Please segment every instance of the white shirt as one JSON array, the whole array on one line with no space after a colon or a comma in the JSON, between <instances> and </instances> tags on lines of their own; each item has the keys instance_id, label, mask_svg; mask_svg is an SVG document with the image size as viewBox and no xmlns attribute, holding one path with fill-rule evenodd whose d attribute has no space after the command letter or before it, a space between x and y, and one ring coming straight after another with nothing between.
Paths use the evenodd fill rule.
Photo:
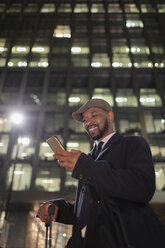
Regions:
<instances>
[{"instance_id":1,"label":"white shirt","mask_svg":"<svg viewBox=\"0 0 165 248\"><path fill-rule=\"evenodd\" d=\"M103 146L102 144L102 150L106 144L109 140L116 132L114 132L108 135L104 138L102 140L100 140L104 142ZM97 146L100 141L97 141L96 142Z\"/></svg>"}]
</instances>

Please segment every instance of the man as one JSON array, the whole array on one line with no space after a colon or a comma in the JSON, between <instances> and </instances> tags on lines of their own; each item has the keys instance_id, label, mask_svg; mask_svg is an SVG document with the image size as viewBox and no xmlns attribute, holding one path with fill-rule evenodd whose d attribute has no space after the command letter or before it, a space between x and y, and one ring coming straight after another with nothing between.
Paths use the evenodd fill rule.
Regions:
<instances>
[{"instance_id":1,"label":"man","mask_svg":"<svg viewBox=\"0 0 165 248\"><path fill-rule=\"evenodd\" d=\"M38 215L43 222L49 221L48 208L51 203L55 204L56 210L52 220L66 224L73 224L73 230L72 237L69 241L67 247L76 248L122 248L126 247L143 248L165 248L165 235L160 223L148 203L151 199L155 190L155 174L150 149L147 143L142 137L132 136L125 137L113 131L113 125L114 115L111 107L108 102L101 99L91 99L71 115L76 120L83 123L85 129L91 138L97 142L95 144L101 147L97 154L97 149L96 145L87 156L82 152L77 150L67 151L58 150L54 155L61 167L65 167L68 171L72 172L72 177L79 180L75 203L71 204L62 199L52 200L43 204L38 211Z\"/></svg>"}]
</instances>

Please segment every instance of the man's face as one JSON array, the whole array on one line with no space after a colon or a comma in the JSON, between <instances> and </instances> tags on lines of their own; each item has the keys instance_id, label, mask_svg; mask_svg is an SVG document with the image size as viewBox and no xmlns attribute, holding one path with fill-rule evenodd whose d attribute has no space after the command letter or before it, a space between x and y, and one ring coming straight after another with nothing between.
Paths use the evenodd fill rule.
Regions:
<instances>
[{"instance_id":1,"label":"man's face","mask_svg":"<svg viewBox=\"0 0 165 248\"><path fill-rule=\"evenodd\" d=\"M93 107L95 108L90 108L86 111L83 114L83 121L84 127L89 135L93 140L98 140L98 141L102 139L109 134L113 132L112 125L113 116L113 112L107 112L99 108Z\"/></svg>"}]
</instances>

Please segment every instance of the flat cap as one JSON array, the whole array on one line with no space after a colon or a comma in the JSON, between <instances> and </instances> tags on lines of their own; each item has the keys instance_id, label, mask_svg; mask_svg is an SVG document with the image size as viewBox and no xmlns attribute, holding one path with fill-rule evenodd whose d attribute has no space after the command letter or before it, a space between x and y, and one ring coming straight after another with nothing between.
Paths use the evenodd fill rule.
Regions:
<instances>
[{"instance_id":1,"label":"flat cap","mask_svg":"<svg viewBox=\"0 0 165 248\"><path fill-rule=\"evenodd\" d=\"M108 112L112 111L112 109L109 103L106 101L100 98L93 98L89 100L76 111L72 113L72 117L76 120L80 122L83 122L83 113L90 108L91 108L95 107L100 108Z\"/></svg>"}]
</instances>

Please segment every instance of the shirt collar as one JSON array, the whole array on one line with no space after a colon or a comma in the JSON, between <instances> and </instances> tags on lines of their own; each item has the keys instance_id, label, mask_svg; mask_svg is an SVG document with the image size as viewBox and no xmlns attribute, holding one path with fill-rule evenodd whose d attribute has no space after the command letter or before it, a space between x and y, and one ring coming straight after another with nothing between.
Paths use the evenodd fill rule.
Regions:
<instances>
[{"instance_id":1,"label":"shirt collar","mask_svg":"<svg viewBox=\"0 0 165 248\"><path fill-rule=\"evenodd\" d=\"M105 143L102 145L102 149L109 140L116 132L114 132L110 134L106 136L106 137L99 141L96 141L97 146L99 142L102 141Z\"/></svg>"}]
</instances>

